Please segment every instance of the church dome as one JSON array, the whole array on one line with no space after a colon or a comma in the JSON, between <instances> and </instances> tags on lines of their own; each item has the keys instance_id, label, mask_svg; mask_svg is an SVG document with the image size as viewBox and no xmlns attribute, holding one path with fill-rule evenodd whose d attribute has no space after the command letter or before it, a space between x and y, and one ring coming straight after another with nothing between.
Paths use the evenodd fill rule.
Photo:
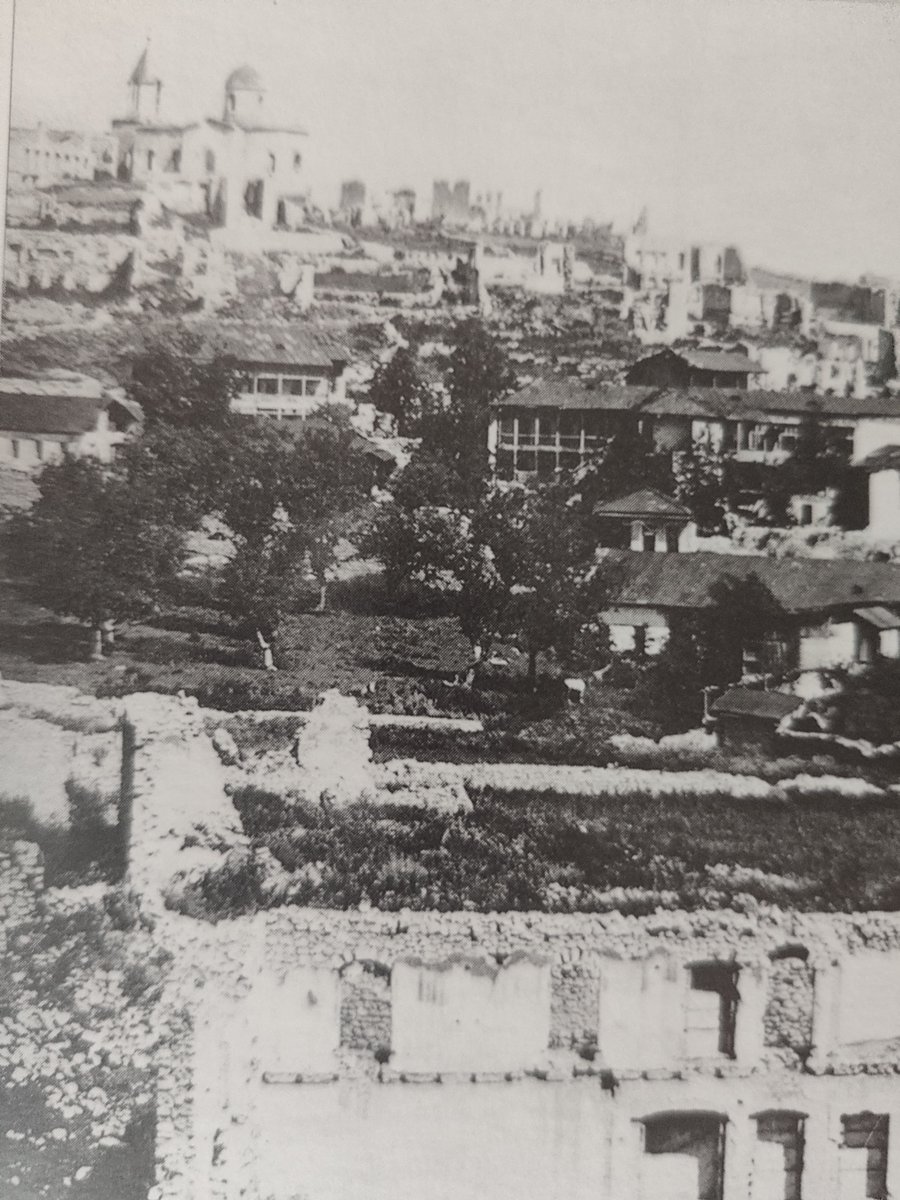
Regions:
<instances>
[{"instance_id":1,"label":"church dome","mask_svg":"<svg viewBox=\"0 0 900 1200\"><path fill-rule=\"evenodd\" d=\"M261 92L265 90L260 76L254 68L248 65L244 65L233 70L226 80L225 87L226 93L245 91Z\"/></svg>"}]
</instances>

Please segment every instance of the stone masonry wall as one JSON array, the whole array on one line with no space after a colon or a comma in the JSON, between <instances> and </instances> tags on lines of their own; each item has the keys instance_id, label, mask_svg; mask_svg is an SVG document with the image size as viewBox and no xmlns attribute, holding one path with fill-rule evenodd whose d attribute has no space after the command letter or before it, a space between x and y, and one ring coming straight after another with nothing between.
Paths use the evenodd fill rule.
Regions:
<instances>
[{"instance_id":1,"label":"stone masonry wall","mask_svg":"<svg viewBox=\"0 0 900 1200\"><path fill-rule=\"evenodd\" d=\"M35 912L37 896L43 889L43 857L40 850L35 844L21 840L7 841L0 840L0 953L5 949L5 927L15 925L30 918Z\"/></svg>"}]
</instances>

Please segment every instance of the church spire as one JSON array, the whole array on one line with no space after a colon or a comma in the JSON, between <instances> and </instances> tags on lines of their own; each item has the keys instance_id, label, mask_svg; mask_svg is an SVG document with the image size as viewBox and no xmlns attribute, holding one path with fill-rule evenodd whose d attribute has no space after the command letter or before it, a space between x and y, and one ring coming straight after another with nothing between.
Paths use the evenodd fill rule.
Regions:
<instances>
[{"instance_id":1,"label":"church spire","mask_svg":"<svg viewBox=\"0 0 900 1200\"><path fill-rule=\"evenodd\" d=\"M128 80L131 93L132 115L139 120L143 119L148 115L144 105L153 104L153 116L158 116L162 83L160 79L152 75L149 65L149 38Z\"/></svg>"}]
</instances>

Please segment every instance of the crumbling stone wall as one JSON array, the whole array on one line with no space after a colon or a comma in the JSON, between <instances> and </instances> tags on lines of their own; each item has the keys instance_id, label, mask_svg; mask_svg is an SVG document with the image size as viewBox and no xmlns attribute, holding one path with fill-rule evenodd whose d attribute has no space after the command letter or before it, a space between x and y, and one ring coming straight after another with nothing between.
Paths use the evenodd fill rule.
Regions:
<instances>
[{"instance_id":1,"label":"crumbling stone wall","mask_svg":"<svg viewBox=\"0 0 900 1200\"><path fill-rule=\"evenodd\" d=\"M32 917L35 911L38 894L43 890L44 869L42 852L34 843L18 840L0 841L0 953L5 949L6 927L11 927Z\"/></svg>"},{"instance_id":2,"label":"crumbling stone wall","mask_svg":"<svg viewBox=\"0 0 900 1200\"><path fill-rule=\"evenodd\" d=\"M813 1015L814 969L800 957L787 957L773 962L770 972L768 997L764 1017L764 1039L766 1047L786 1049L802 1059L808 1055L813 1042Z\"/></svg>"},{"instance_id":3,"label":"crumbling stone wall","mask_svg":"<svg viewBox=\"0 0 900 1200\"><path fill-rule=\"evenodd\" d=\"M152 909L161 908L163 893L179 880L188 880L221 863L229 850L245 845L239 817L226 793L224 768L205 731L201 710L194 699L146 693L129 696L124 705L121 822L126 853L128 883L144 905Z\"/></svg>"},{"instance_id":4,"label":"crumbling stone wall","mask_svg":"<svg viewBox=\"0 0 900 1200\"><path fill-rule=\"evenodd\" d=\"M391 1042L391 1023L392 1019L390 969L383 964L365 960L354 960L341 971L340 1043L347 1048L368 1050L381 1054L389 1050Z\"/></svg>"}]
</instances>

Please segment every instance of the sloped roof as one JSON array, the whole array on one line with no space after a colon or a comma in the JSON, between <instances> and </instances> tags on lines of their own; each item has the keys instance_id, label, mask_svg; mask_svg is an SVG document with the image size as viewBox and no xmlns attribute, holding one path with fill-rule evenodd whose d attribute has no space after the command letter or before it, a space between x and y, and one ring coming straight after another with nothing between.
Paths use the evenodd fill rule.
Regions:
<instances>
[{"instance_id":1,"label":"sloped roof","mask_svg":"<svg viewBox=\"0 0 900 1200\"><path fill-rule=\"evenodd\" d=\"M900 470L900 445L892 444L881 447L870 453L861 460L859 464L865 471L874 472L886 470Z\"/></svg>"},{"instance_id":2,"label":"sloped roof","mask_svg":"<svg viewBox=\"0 0 900 1200\"><path fill-rule=\"evenodd\" d=\"M253 91L264 91L265 89L259 74L252 66L245 64L231 71L225 82L225 93L244 90Z\"/></svg>"},{"instance_id":3,"label":"sloped roof","mask_svg":"<svg viewBox=\"0 0 900 1200\"><path fill-rule=\"evenodd\" d=\"M108 402L100 398L18 394L20 395L0 394L0 429L7 432L79 435L95 429L100 412L104 411Z\"/></svg>"},{"instance_id":4,"label":"sloped roof","mask_svg":"<svg viewBox=\"0 0 900 1200\"><path fill-rule=\"evenodd\" d=\"M888 630L900 628L900 617L883 606L875 605L854 610L854 615L868 624L879 630Z\"/></svg>"},{"instance_id":5,"label":"sloped roof","mask_svg":"<svg viewBox=\"0 0 900 1200\"><path fill-rule=\"evenodd\" d=\"M740 353L711 349L687 349L674 352L691 366L700 369L714 372L737 373L763 373L766 369L746 356Z\"/></svg>"},{"instance_id":6,"label":"sloped roof","mask_svg":"<svg viewBox=\"0 0 900 1200\"><path fill-rule=\"evenodd\" d=\"M890 563L804 558L780 558L752 555L727 555L704 552L678 554L614 550L598 551L599 568L609 580L612 604L692 611L712 606L711 590L723 579L746 580L754 574L786 612L798 614L826 612L837 609L853 609L869 605L900 606L900 567Z\"/></svg>"},{"instance_id":7,"label":"sloped roof","mask_svg":"<svg viewBox=\"0 0 900 1200\"><path fill-rule=\"evenodd\" d=\"M747 688L732 688L716 699L710 707L710 711L717 715L751 716L779 721L799 708L803 701L798 696L785 693Z\"/></svg>"},{"instance_id":8,"label":"sloped roof","mask_svg":"<svg viewBox=\"0 0 900 1200\"><path fill-rule=\"evenodd\" d=\"M129 79L130 86L134 86L155 85L159 83L158 78L151 76L149 69L148 56L148 47L145 47L141 54Z\"/></svg>"},{"instance_id":9,"label":"sloped roof","mask_svg":"<svg viewBox=\"0 0 900 1200\"><path fill-rule=\"evenodd\" d=\"M581 411L595 410L618 411L630 411L640 407L642 403L660 391L657 387L620 384L598 385L589 383L574 377L550 377L537 379L518 391L497 401L498 406L520 408L548 408Z\"/></svg>"},{"instance_id":10,"label":"sloped roof","mask_svg":"<svg viewBox=\"0 0 900 1200\"><path fill-rule=\"evenodd\" d=\"M226 352L242 363L247 364L322 367L327 368L349 360L349 350L337 337L323 330L292 324L242 322L234 323L217 322L208 329L208 342L220 344Z\"/></svg>"},{"instance_id":11,"label":"sloped roof","mask_svg":"<svg viewBox=\"0 0 900 1200\"><path fill-rule=\"evenodd\" d=\"M638 490L627 495L603 502L598 503L593 510L595 516L632 518L649 517L667 517L683 519L690 519L692 514L689 508L653 489L648 488Z\"/></svg>"}]
</instances>

